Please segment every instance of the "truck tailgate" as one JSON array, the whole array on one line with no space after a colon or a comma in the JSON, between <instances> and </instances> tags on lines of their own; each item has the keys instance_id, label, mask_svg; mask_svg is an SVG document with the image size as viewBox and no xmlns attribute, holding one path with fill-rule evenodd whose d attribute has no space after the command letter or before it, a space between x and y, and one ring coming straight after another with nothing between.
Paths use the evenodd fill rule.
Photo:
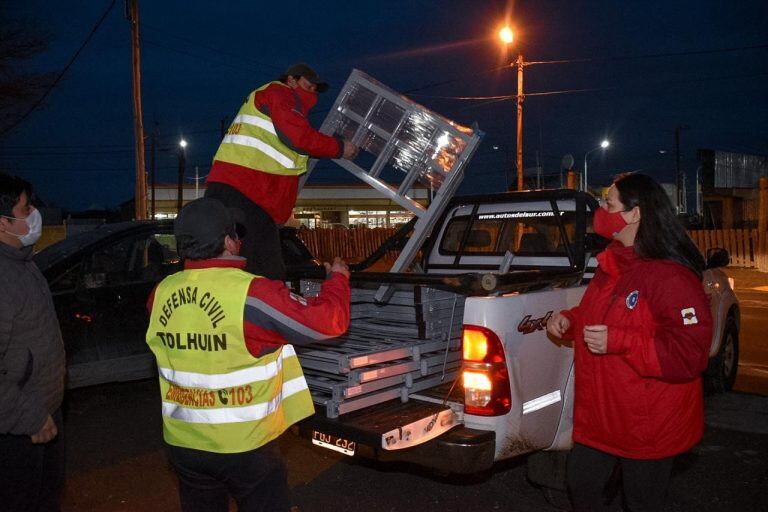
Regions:
<instances>
[{"instance_id":1,"label":"truck tailgate","mask_svg":"<svg viewBox=\"0 0 768 512\"><path fill-rule=\"evenodd\" d=\"M351 456L359 456L385 461L415 462L420 465L453 473L473 473L487 469L493 464L495 448L495 432L467 429L458 423L457 416L449 407L413 399L407 402L393 401L380 404L335 418L329 418L322 414L316 414L297 426L299 435L312 440L313 444Z\"/></svg>"}]
</instances>

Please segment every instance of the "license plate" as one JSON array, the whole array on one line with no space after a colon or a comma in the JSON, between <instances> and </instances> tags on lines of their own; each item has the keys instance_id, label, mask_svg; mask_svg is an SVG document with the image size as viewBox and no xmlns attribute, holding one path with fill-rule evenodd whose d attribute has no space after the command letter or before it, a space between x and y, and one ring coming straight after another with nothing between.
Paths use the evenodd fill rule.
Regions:
<instances>
[{"instance_id":1,"label":"license plate","mask_svg":"<svg viewBox=\"0 0 768 512\"><path fill-rule=\"evenodd\" d=\"M335 451L352 457L355 453L356 447L356 442L339 437L313 430L312 435L312 444Z\"/></svg>"}]
</instances>

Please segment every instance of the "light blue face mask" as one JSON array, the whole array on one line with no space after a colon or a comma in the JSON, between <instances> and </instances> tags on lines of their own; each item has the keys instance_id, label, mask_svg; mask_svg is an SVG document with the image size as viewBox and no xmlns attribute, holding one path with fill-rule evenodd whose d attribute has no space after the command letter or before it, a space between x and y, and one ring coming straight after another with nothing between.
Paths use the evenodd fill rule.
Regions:
<instances>
[{"instance_id":1,"label":"light blue face mask","mask_svg":"<svg viewBox=\"0 0 768 512\"><path fill-rule=\"evenodd\" d=\"M27 234L20 235L13 233L9 233L19 239L23 246L30 246L35 244L40 238L42 234L42 217L40 213L37 209L32 209L31 213L25 218L18 218L10 216L3 216L10 219L25 221L29 229Z\"/></svg>"}]
</instances>

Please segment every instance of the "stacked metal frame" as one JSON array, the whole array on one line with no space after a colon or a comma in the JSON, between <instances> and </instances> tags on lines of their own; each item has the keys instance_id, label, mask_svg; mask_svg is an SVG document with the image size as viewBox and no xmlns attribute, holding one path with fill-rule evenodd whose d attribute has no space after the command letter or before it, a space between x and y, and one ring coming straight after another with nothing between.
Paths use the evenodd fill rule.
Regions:
<instances>
[{"instance_id":1,"label":"stacked metal frame","mask_svg":"<svg viewBox=\"0 0 768 512\"><path fill-rule=\"evenodd\" d=\"M457 378L461 362L460 340L465 296L422 286L397 286L386 306L375 300L376 289L353 288L352 293L352 322L349 331L331 344L318 344L296 349L315 403L331 418L393 399L407 401L410 394L447 382L451 383ZM304 294L313 295L318 285L304 280L302 286Z\"/></svg>"}]
</instances>

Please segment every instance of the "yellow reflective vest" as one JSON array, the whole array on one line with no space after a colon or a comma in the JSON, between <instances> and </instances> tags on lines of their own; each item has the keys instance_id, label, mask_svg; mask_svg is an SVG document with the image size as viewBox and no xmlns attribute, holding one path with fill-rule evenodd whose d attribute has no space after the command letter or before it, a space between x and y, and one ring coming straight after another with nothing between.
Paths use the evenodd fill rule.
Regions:
<instances>
[{"instance_id":1,"label":"yellow reflective vest","mask_svg":"<svg viewBox=\"0 0 768 512\"><path fill-rule=\"evenodd\" d=\"M253 275L237 268L205 268L186 270L165 278L156 288L146 341L157 359L159 375L165 441L171 445L219 453L236 453L255 449L276 438L292 424L312 414L314 409L309 391L294 349L290 344L275 352L256 359L248 352L245 342L243 318L248 291Z\"/></svg>"},{"instance_id":2,"label":"yellow reflective vest","mask_svg":"<svg viewBox=\"0 0 768 512\"><path fill-rule=\"evenodd\" d=\"M250 93L229 128L221 143L217 152L214 157L214 161L222 161L271 174L290 176L297 176L306 172L308 156L297 152L284 144L279 138L271 118L257 109L254 103L255 94L273 84L277 84L284 87L289 87L281 82L271 82Z\"/></svg>"}]
</instances>

